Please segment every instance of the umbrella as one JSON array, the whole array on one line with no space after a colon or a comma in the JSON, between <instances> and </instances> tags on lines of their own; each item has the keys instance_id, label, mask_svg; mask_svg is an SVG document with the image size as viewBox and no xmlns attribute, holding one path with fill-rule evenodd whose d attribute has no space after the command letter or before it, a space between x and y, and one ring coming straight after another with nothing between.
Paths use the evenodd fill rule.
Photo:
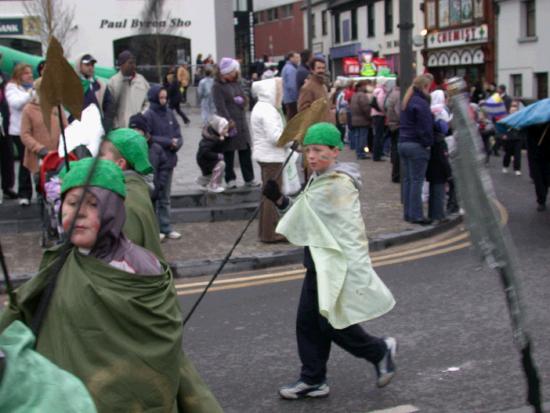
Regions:
<instances>
[{"instance_id":1,"label":"umbrella","mask_svg":"<svg viewBox=\"0 0 550 413\"><path fill-rule=\"evenodd\" d=\"M509 129L522 129L534 125L546 123L550 122L550 98L546 98L530 105L502 119L497 122L497 129L502 132L504 132Z\"/></svg>"}]
</instances>

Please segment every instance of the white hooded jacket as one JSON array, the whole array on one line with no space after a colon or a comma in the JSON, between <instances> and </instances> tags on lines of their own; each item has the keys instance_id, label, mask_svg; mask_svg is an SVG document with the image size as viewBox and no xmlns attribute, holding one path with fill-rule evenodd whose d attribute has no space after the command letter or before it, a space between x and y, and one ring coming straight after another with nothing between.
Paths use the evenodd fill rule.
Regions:
<instances>
[{"instance_id":1,"label":"white hooded jacket","mask_svg":"<svg viewBox=\"0 0 550 413\"><path fill-rule=\"evenodd\" d=\"M284 119L279 109L282 102L282 78L273 78L254 82L252 86L252 94L258 98L258 100L253 109L251 115L251 134L253 142L253 159L259 162L270 163L282 163L285 159L285 149L277 147L276 144L284 129Z\"/></svg>"}]
</instances>

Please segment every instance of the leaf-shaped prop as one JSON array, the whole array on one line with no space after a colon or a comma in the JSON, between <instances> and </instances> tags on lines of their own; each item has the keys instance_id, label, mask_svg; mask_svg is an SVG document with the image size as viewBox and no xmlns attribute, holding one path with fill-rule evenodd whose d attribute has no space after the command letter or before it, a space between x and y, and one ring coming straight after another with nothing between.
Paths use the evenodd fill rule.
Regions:
<instances>
[{"instance_id":1,"label":"leaf-shaped prop","mask_svg":"<svg viewBox=\"0 0 550 413\"><path fill-rule=\"evenodd\" d=\"M55 37L51 37L46 57L46 63L42 78L40 90L40 105L44 121L48 129L51 130L50 123L52 108L61 105L67 109L73 117L80 120L83 103L83 88L76 72L63 56L63 48Z\"/></svg>"},{"instance_id":2,"label":"leaf-shaped prop","mask_svg":"<svg viewBox=\"0 0 550 413\"><path fill-rule=\"evenodd\" d=\"M295 141L302 142L306 132L309 127L316 123L321 122L326 120L329 109L329 101L325 98L319 98L312 103L310 107L294 116L287 124L280 138L278 139L277 146L281 147L285 146L288 142Z\"/></svg>"}]
</instances>

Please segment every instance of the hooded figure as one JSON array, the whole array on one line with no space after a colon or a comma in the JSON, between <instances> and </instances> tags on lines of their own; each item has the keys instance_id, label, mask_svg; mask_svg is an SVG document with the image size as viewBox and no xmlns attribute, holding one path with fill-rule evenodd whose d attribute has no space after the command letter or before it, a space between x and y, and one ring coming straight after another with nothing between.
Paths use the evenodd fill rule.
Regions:
<instances>
[{"instance_id":1,"label":"hooded figure","mask_svg":"<svg viewBox=\"0 0 550 413\"><path fill-rule=\"evenodd\" d=\"M57 275L55 288L37 339L36 351L58 366L79 378L90 393L99 413L132 410L144 412L220 412L221 409L181 350L182 334L182 317L169 266L146 250L128 241L122 232L125 218L124 199L126 192L123 173L114 162L99 159L86 193L83 187L94 161L92 157L72 163L70 171L62 175L62 218L64 227L68 228L76 215L76 220L70 241L72 246ZM35 312L42 293L51 280L52 271L56 270L61 248L55 248L45 252L38 274L16 291L17 303L11 301L0 316L0 332L17 319L29 326L35 318ZM77 214L75 208L84 192L83 203Z\"/></svg>"}]
</instances>

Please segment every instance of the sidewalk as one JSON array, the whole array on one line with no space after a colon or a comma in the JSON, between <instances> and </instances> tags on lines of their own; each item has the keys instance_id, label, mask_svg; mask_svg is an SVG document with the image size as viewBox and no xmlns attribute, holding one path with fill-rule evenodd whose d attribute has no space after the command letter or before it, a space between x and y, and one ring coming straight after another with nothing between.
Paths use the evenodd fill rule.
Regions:
<instances>
[{"instance_id":1,"label":"sidewalk","mask_svg":"<svg viewBox=\"0 0 550 413\"><path fill-rule=\"evenodd\" d=\"M381 249L393 244L428 236L445 228L421 227L403 221L399 192L401 186L391 182L391 165L390 161L374 163L370 160L357 161L360 166L363 182L360 198L368 236L371 241L371 248ZM220 221L216 222L176 223L174 228L184 235L180 240L170 240L162 244L166 258L174 267L178 276L197 275L201 270L207 273L225 256L244 227L247 221ZM194 181L200 172L195 160L195 154L200 138L200 116L197 108L186 108L192 125L181 127L185 143L179 153L179 160L174 175L173 194L181 194L197 191L198 187ZM39 232L2 234L0 238L11 274L18 275L36 272L42 253L39 243ZM294 262L300 262L300 250L289 244L264 244L257 241L257 220L251 225L232 257L255 261L266 259L265 265L274 265L278 262L287 263L289 259ZM355 153L346 147L340 157L341 162L355 161ZM238 185L243 184L237 167ZM257 180L259 178L259 168L255 164Z\"/></svg>"}]
</instances>

